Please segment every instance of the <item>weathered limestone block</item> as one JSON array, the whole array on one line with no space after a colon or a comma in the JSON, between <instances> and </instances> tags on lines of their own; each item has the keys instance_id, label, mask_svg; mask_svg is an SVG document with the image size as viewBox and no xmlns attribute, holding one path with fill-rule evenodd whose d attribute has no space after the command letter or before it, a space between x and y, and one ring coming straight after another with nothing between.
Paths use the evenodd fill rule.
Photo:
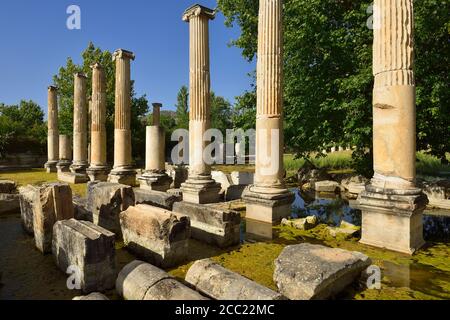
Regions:
<instances>
[{"instance_id":1,"label":"weathered limestone block","mask_svg":"<svg viewBox=\"0 0 450 320\"><path fill-rule=\"evenodd\" d=\"M82 291L86 293L108 290L114 287L117 274L115 258L115 238L114 234L105 229L86 221L78 221L74 219L60 221L55 224L53 230L53 241L52 250L57 265L63 272L67 271L69 267L76 267L80 282Z\"/></svg>"},{"instance_id":2,"label":"weathered limestone block","mask_svg":"<svg viewBox=\"0 0 450 320\"><path fill-rule=\"evenodd\" d=\"M237 172L237 171L231 173L231 179L233 184L236 185L250 185L254 183L254 173L246 172Z\"/></svg>"},{"instance_id":3,"label":"weathered limestone block","mask_svg":"<svg viewBox=\"0 0 450 320\"><path fill-rule=\"evenodd\" d=\"M328 225L327 230L332 237L338 237L336 236L341 235L346 238L350 238L360 233L361 229L361 228L345 221L342 221L339 227L333 227L329 226Z\"/></svg>"},{"instance_id":4,"label":"weathered limestone block","mask_svg":"<svg viewBox=\"0 0 450 320\"><path fill-rule=\"evenodd\" d=\"M138 205L130 208L120 214L120 224L125 245L133 252L144 260L153 264L164 268L174 266L186 260L188 256L189 240L191 234L189 217L185 216L178 217L173 213L160 208L147 205Z\"/></svg>"},{"instance_id":5,"label":"weathered limestone block","mask_svg":"<svg viewBox=\"0 0 450 320\"><path fill-rule=\"evenodd\" d=\"M176 202L173 207L173 211L177 213L189 216L191 223L191 230L192 238L223 248L239 244L240 242L240 228L241 218L239 212L228 210L220 210L211 206L191 203L189 202Z\"/></svg>"},{"instance_id":6,"label":"weathered limestone block","mask_svg":"<svg viewBox=\"0 0 450 320\"><path fill-rule=\"evenodd\" d=\"M221 171L212 171L211 174L213 180L214 180L221 185L222 190L225 190L229 188L232 184L231 179L228 175Z\"/></svg>"},{"instance_id":7,"label":"weathered limestone block","mask_svg":"<svg viewBox=\"0 0 450 320\"><path fill-rule=\"evenodd\" d=\"M22 224L23 228L28 234L33 235L34 233L33 222L34 210L34 203L39 200L38 196L39 194L37 188L33 186L29 185L27 186L19 188L20 200L20 207Z\"/></svg>"},{"instance_id":8,"label":"weathered limestone block","mask_svg":"<svg viewBox=\"0 0 450 320\"><path fill-rule=\"evenodd\" d=\"M247 187L246 185L231 185L225 192L225 201L231 201L241 199Z\"/></svg>"},{"instance_id":9,"label":"weathered limestone block","mask_svg":"<svg viewBox=\"0 0 450 320\"><path fill-rule=\"evenodd\" d=\"M106 182L101 182L99 183L95 183L89 184L88 191L88 204L87 206L88 210L92 212L93 218L93 223L102 227L114 233L119 236L121 233L119 214L129 208L127 207L134 205L135 201L134 193L131 186Z\"/></svg>"},{"instance_id":10,"label":"weathered limestone block","mask_svg":"<svg viewBox=\"0 0 450 320\"><path fill-rule=\"evenodd\" d=\"M96 292L95 292L85 296L81 296L73 298L72 300L79 301L104 301L109 300L106 296L100 293Z\"/></svg>"},{"instance_id":11,"label":"weathered limestone block","mask_svg":"<svg viewBox=\"0 0 450 320\"><path fill-rule=\"evenodd\" d=\"M17 194L12 194L0 193L0 214L2 214L17 213L20 209L20 196Z\"/></svg>"},{"instance_id":12,"label":"weathered limestone block","mask_svg":"<svg viewBox=\"0 0 450 320\"><path fill-rule=\"evenodd\" d=\"M142 204L146 204L158 207L172 211L173 205L176 201L181 201L180 198L165 192L141 189L142 188L134 188L135 200L135 205Z\"/></svg>"},{"instance_id":13,"label":"weathered limestone block","mask_svg":"<svg viewBox=\"0 0 450 320\"><path fill-rule=\"evenodd\" d=\"M183 195L182 196L182 191L179 189L171 189L167 190L167 192L169 195L175 196L178 200L176 201L182 201Z\"/></svg>"},{"instance_id":14,"label":"weathered limestone block","mask_svg":"<svg viewBox=\"0 0 450 320\"><path fill-rule=\"evenodd\" d=\"M368 257L358 252L352 252L340 249L335 249L322 246L304 243L304 244L289 246L285 248L275 262L274 280L282 294L288 298L294 300L326 299L339 293L358 278L364 270L372 263Z\"/></svg>"},{"instance_id":15,"label":"weathered limestone block","mask_svg":"<svg viewBox=\"0 0 450 320\"><path fill-rule=\"evenodd\" d=\"M331 176L327 173L326 169L319 169L310 164L306 164L305 166L300 169L299 170L297 174L298 180L300 184L310 183L312 186L316 182L321 181L330 180Z\"/></svg>"},{"instance_id":16,"label":"weathered limestone block","mask_svg":"<svg viewBox=\"0 0 450 320\"><path fill-rule=\"evenodd\" d=\"M83 184L89 181L89 179L87 175L82 173L62 172L58 172L58 180L62 182L73 184Z\"/></svg>"},{"instance_id":17,"label":"weathered limestone block","mask_svg":"<svg viewBox=\"0 0 450 320\"><path fill-rule=\"evenodd\" d=\"M77 220L88 221L93 222L93 219L92 212L88 209L87 205L88 206L87 198L83 198L76 196L73 197L74 214L74 218Z\"/></svg>"},{"instance_id":18,"label":"weathered limestone block","mask_svg":"<svg viewBox=\"0 0 450 320\"><path fill-rule=\"evenodd\" d=\"M313 189L318 192L333 193L339 192L340 190L340 184L334 181L318 181L320 182L315 182L313 186Z\"/></svg>"},{"instance_id":19,"label":"weathered limestone block","mask_svg":"<svg viewBox=\"0 0 450 320\"><path fill-rule=\"evenodd\" d=\"M166 167L166 171L167 173L173 180L171 187L175 189L179 189L181 186L181 184L185 182L188 178L188 168L187 166L179 165L180 166L174 165L169 165L167 166Z\"/></svg>"},{"instance_id":20,"label":"weathered limestone block","mask_svg":"<svg viewBox=\"0 0 450 320\"><path fill-rule=\"evenodd\" d=\"M429 200L429 205L430 207L446 209L450 209L450 180L439 180L441 181L429 182L423 182L419 185L423 190L423 191L427 196Z\"/></svg>"},{"instance_id":21,"label":"weathered limestone block","mask_svg":"<svg viewBox=\"0 0 450 320\"><path fill-rule=\"evenodd\" d=\"M315 228L318 224L319 222L317 217L315 216L309 216L309 217L298 219L283 219L281 224L284 226L292 227L301 230L309 230Z\"/></svg>"},{"instance_id":22,"label":"weathered limestone block","mask_svg":"<svg viewBox=\"0 0 450 320\"><path fill-rule=\"evenodd\" d=\"M12 194L16 192L17 186L15 181L7 180L0 180L0 194Z\"/></svg>"},{"instance_id":23,"label":"weathered limestone block","mask_svg":"<svg viewBox=\"0 0 450 320\"><path fill-rule=\"evenodd\" d=\"M0 180L0 214L17 213L20 208L20 203L19 196L16 189L17 187L15 181L4 180Z\"/></svg>"},{"instance_id":24,"label":"weathered limestone block","mask_svg":"<svg viewBox=\"0 0 450 320\"><path fill-rule=\"evenodd\" d=\"M43 185L35 189L36 194L32 196L33 216L33 227L36 246L42 253L51 253L52 249L52 244L53 226L57 221L71 219L74 217L74 211L72 203L72 191L69 185L58 183L52 183Z\"/></svg>"},{"instance_id":25,"label":"weathered limestone block","mask_svg":"<svg viewBox=\"0 0 450 320\"><path fill-rule=\"evenodd\" d=\"M369 180L362 176L357 175L347 178L346 178L341 181L341 185L349 194L351 198L355 198L356 197L365 190L366 186L369 182Z\"/></svg>"},{"instance_id":26,"label":"weathered limestone block","mask_svg":"<svg viewBox=\"0 0 450 320\"><path fill-rule=\"evenodd\" d=\"M199 291L204 294L214 299L221 300L283 300L284 298L281 294L250 280L238 274L226 269L209 259L206 259L195 262L186 275L185 280Z\"/></svg>"},{"instance_id":27,"label":"weathered limestone block","mask_svg":"<svg viewBox=\"0 0 450 320\"><path fill-rule=\"evenodd\" d=\"M162 270L152 265L136 260L125 266L119 274L116 283L116 292L127 300L208 300L197 292L191 289L179 282Z\"/></svg>"}]
</instances>

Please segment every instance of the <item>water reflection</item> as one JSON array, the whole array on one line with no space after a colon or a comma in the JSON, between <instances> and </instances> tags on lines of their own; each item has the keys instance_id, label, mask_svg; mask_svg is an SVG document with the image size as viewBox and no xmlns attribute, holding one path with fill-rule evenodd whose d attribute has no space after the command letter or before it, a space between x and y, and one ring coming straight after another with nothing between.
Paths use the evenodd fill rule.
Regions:
<instances>
[{"instance_id":1,"label":"water reflection","mask_svg":"<svg viewBox=\"0 0 450 320\"><path fill-rule=\"evenodd\" d=\"M361 221L362 217L361 212L358 208L358 204L356 200L350 200L336 194L309 193L305 193L296 188L291 190L295 195L295 200L292 207L292 218L302 218L313 215L319 217L319 222L333 226L340 226L341 222L345 221L357 226L361 226ZM450 214L442 214L442 212L426 211L424 215L424 239L430 241L450 241ZM242 235L242 240L251 240L255 241L272 240L277 237L277 232L273 229L273 225L247 219L243 224Z\"/></svg>"}]
</instances>

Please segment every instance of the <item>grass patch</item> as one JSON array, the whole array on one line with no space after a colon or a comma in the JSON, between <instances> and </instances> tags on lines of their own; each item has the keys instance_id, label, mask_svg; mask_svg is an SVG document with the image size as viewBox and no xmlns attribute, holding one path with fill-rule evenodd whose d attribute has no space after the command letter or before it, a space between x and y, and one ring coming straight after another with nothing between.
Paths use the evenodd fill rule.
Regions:
<instances>
[{"instance_id":1,"label":"grass patch","mask_svg":"<svg viewBox=\"0 0 450 320\"><path fill-rule=\"evenodd\" d=\"M45 169L31 169L24 171L17 171L4 173L0 173L0 179L7 180L12 180L16 182L19 186L34 185L40 185L46 183L58 182L57 175L56 173L47 173ZM74 194L85 197L87 190L87 184L79 184L75 185L70 183L70 186Z\"/></svg>"},{"instance_id":2,"label":"grass patch","mask_svg":"<svg viewBox=\"0 0 450 320\"><path fill-rule=\"evenodd\" d=\"M423 152L417 152L417 162L416 164L418 173L424 175L433 175L431 176L438 175L450 175L450 165L443 165L439 159L433 156L427 154ZM450 153L447 153L447 158L450 162Z\"/></svg>"},{"instance_id":3,"label":"grass patch","mask_svg":"<svg viewBox=\"0 0 450 320\"><path fill-rule=\"evenodd\" d=\"M331 153L324 157L318 158L312 157L308 159L311 162L318 168L326 168L332 171L343 171L353 172L352 167L352 151L341 151L339 152ZM305 159L295 159L295 156L291 154L284 154L284 162L285 168L287 172L287 176L291 176L295 174L306 163Z\"/></svg>"}]
</instances>

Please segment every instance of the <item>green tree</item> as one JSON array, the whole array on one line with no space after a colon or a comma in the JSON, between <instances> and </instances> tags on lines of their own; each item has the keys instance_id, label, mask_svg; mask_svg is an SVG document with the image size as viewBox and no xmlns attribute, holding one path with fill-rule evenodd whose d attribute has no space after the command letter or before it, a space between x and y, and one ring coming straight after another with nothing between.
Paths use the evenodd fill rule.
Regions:
<instances>
[{"instance_id":1,"label":"green tree","mask_svg":"<svg viewBox=\"0 0 450 320\"><path fill-rule=\"evenodd\" d=\"M232 108L230 102L224 98L220 96L216 96L214 92L211 92L211 96L210 100L211 104L211 128L218 129L225 135L227 129L232 129Z\"/></svg>"},{"instance_id":2,"label":"green tree","mask_svg":"<svg viewBox=\"0 0 450 320\"><path fill-rule=\"evenodd\" d=\"M367 11L373 0L285 0L284 11L284 76L285 124L286 143L300 155L304 157L333 145L346 145L357 146L353 155L356 168L367 175L371 175L372 121L372 52L373 32L367 26L369 15ZM450 5L449 1L423 0L414 2L415 8L417 65L416 63L419 147L442 158L450 143L449 80L450 56L449 21ZM226 25L238 24L242 31L240 37L232 43L241 48L245 59L252 60L256 57L257 45L258 2L250 0L218 0L219 7L226 17ZM239 99L235 119L236 123L251 125L255 91L247 92Z\"/></svg>"},{"instance_id":3,"label":"green tree","mask_svg":"<svg viewBox=\"0 0 450 320\"><path fill-rule=\"evenodd\" d=\"M187 87L186 86L182 86L179 91L177 96L176 113L176 123L178 128L182 128L187 129L189 128L189 92Z\"/></svg>"},{"instance_id":4,"label":"green tree","mask_svg":"<svg viewBox=\"0 0 450 320\"><path fill-rule=\"evenodd\" d=\"M8 106L0 103L0 157L8 153L14 153L31 151L41 153L45 153L47 134L47 127L44 121L44 113L39 105L32 101L26 101L22 100L18 105L14 105Z\"/></svg>"},{"instance_id":5,"label":"green tree","mask_svg":"<svg viewBox=\"0 0 450 320\"><path fill-rule=\"evenodd\" d=\"M65 66L61 67L57 75L53 76L55 84L58 88L59 102L59 125L61 133L71 135L73 131L73 101L74 73L79 72L83 72L88 76L87 87L88 96L90 97L92 89L92 82L91 84L92 72L91 65L98 62L104 69L106 81L107 121L106 119L108 160L111 162L113 158L114 144L114 123L115 101L115 64L112 59L112 53L107 50L103 51L92 43L89 43L88 47L82 54L82 61L81 65L76 65L72 58L68 58ZM131 92L132 100L131 126L132 130L132 152L135 159L143 159L145 152L145 132L146 116L148 112L148 103L145 95L137 98L134 89L134 81L132 81L132 88Z\"/></svg>"}]
</instances>

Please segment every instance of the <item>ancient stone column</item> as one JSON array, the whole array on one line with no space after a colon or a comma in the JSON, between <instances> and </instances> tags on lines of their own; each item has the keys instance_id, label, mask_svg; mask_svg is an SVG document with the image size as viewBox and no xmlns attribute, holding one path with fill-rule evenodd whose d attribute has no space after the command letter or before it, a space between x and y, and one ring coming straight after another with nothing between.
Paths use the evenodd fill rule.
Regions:
<instances>
[{"instance_id":1,"label":"ancient stone column","mask_svg":"<svg viewBox=\"0 0 450 320\"><path fill-rule=\"evenodd\" d=\"M220 185L215 182L211 177L211 167L204 161L203 152L207 145L204 139L204 134L210 127L211 120L210 101L210 69L209 46L209 20L215 19L215 12L212 10L199 5L194 5L186 10L183 16L183 20L189 23L190 31L190 108L189 135L189 178L181 187L184 201L198 203L213 203L219 201Z\"/></svg>"},{"instance_id":2,"label":"ancient stone column","mask_svg":"<svg viewBox=\"0 0 450 320\"><path fill-rule=\"evenodd\" d=\"M52 172L56 172L56 166L58 162L59 158L59 141L58 118L58 111L57 92L57 88L51 85L48 89L48 160L45 166L48 173Z\"/></svg>"},{"instance_id":3,"label":"ancient stone column","mask_svg":"<svg viewBox=\"0 0 450 320\"><path fill-rule=\"evenodd\" d=\"M99 63L96 63L91 67L93 71L92 76L91 124L91 146L90 151L91 155L90 160L90 166L87 171L87 173L91 181L107 181L109 170L107 164L106 141L106 80L103 68Z\"/></svg>"},{"instance_id":4,"label":"ancient stone column","mask_svg":"<svg viewBox=\"0 0 450 320\"><path fill-rule=\"evenodd\" d=\"M135 55L131 52L119 49L114 52L113 57L116 64L116 76L115 99L115 121L114 144L114 166L109 176L108 181L133 186L136 184L136 172L133 168L132 163L131 134L131 88L130 61L135 59Z\"/></svg>"},{"instance_id":5,"label":"ancient stone column","mask_svg":"<svg viewBox=\"0 0 450 320\"><path fill-rule=\"evenodd\" d=\"M57 169L58 173L63 172L69 172L71 163L72 163L72 141L70 136L66 135L59 135L59 160L57 165Z\"/></svg>"},{"instance_id":6,"label":"ancient stone column","mask_svg":"<svg viewBox=\"0 0 450 320\"><path fill-rule=\"evenodd\" d=\"M81 73L76 73L74 76L74 113L73 136L73 162L70 169L72 173L85 174L88 166L87 143L87 124L88 110L86 90L86 82L87 78L85 74Z\"/></svg>"},{"instance_id":7,"label":"ancient stone column","mask_svg":"<svg viewBox=\"0 0 450 320\"><path fill-rule=\"evenodd\" d=\"M140 187L144 189L165 192L169 189L173 179L167 175L165 167L165 134L164 130L160 125L160 110L162 106L160 103L153 103L153 126L147 126L146 131L146 165L144 174L139 178L140 182Z\"/></svg>"},{"instance_id":8,"label":"ancient stone column","mask_svg":"<svg viewBox=\"0 0 450 320\"><path fill-rule=\"evenodd\" d=\"M411 254L424 244L423 235L422 214L427 202L426 196L415 186L416 136L415 86L414 71L414 40L413 33L414 27L413 0L403 0L389 1L375 0L374 11L375 24L374 28L373 67L375 79L373 98L373 119L374 176L371 183L361 195L359 200L363 214L362 223L362 243Z\"/></svg>"},{"instance_id":9,"label":"ancient stone column","mask_svg":"<svg viewBox=\"0 0 450 320\"><path fill-rule=\"evenodd\" d=\"M283 54L282 11L283 0L260 0L259 15L258 46L257 81L257 108L256 131L256 149L255 178L254 185L250 187L243 197L247 206L246 218L271 223L280 221L284 217L291 215L291 205L295 197L285 188L284 179L285 172L283 162L284 145L283 140L283 86Z\"/></svg>"}]
</instances>

